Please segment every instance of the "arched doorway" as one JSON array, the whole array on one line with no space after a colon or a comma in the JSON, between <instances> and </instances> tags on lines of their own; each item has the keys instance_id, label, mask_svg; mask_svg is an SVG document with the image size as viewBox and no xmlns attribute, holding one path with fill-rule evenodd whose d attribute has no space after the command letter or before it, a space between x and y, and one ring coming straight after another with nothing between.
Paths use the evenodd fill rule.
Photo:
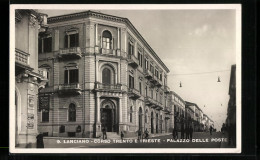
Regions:
<instances>
[{"instance_id":1,"label":"arched doorway","mask_svg":"<svg viewBox=\"0 0 260 160\"><path fill-rule=\"evenodd\" d=\"M163 119L161 114L160 116L160 130L161 134L163 130Z\"/></svg>"},{"instance_id":2,"label":"arched doorway","mask_svg":"<svg viewBox=\"0 0 260 160\"><path fill-rule=\"evenodd\" d=\"M143 131L142 130L142 108L140 106L139 111L139 130Z\"/></svg>"},{"instance_id":3,"label":"arched doorway","mask_svg":"<svg viewBox=\"0 0 260 160\"><path fill-rule=\"evenodd\" d=\"M154 121L153 112L151 112L151 132L153 135L154 131L154 122L153 124Z\"/></svg>"},{"instance_id":4,"label":"arched doorway","mask_svg":"<svg viewBox=\"0 0 260 160\"><path fill-rule=\"evenodd\" d=\"M107 132L115 132L117 131L117 127L115 126L116 122L115 115L115 106L113 102L109 100L105 100L103 104L102 103L101 114L100 112L101 116L101 127L103 128L105 127Z\"/></svg>"},{"instance_id":5,"label":"arched doorway","mask_svg":"<svg viewBox=\"0 0 260 160\"><path fill-rule=\"evenodd\" d=\"M158 131L158 126L159 128L158 123L158 117L159 119L158 114L157 112L156 117L156 133L160 133Z\"/></svg>"}]
</instances>

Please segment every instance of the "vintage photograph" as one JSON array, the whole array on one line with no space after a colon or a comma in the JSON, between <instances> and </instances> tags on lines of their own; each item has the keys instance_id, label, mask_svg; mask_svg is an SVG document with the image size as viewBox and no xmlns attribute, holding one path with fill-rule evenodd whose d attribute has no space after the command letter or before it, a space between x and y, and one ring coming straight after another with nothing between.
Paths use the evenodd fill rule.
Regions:
<instances>
[{"instance_id":1,"label":"vintage photograph","mask_svg":"<svg viewBox=\"0 0 260 160\"><path fill-rule=\"evenodd\" d=\"M10 9L10 148L10 153L165 153L241 153L241 5L131 5L19 5L11 4Z\"/></svg>"}]
</instances>

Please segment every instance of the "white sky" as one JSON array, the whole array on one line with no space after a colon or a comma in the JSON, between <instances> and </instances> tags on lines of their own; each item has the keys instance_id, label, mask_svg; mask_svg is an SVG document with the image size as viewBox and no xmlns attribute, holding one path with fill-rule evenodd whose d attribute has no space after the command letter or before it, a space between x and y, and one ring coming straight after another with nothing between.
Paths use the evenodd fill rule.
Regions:
<instances>
[{"instance_id":1,"label":"white sky","mask_svg":"<svg viewBox=\"0 0 260 160\"><path fill-rule=\"evenodd\" d=\"M235 10L226 9L220 10L135 10L97 10L103 13L128 18L161 59L170 70L168 77L168 86L185 100L195 103L211 118L215 121L215 127L219 130L223 122L225 122L229 97L228 92L231 65L236 63L236 46L235 42L236 36L236 24L235 20L236 14ZM84 11L82 10L38 10L39 12L48 14L48 17ZM180 74L198 73L205 72L219 71L222 70L228 70L223 72L203 74L181 75ZM216 82L219 75L221 83ZM182 84L181 89L179 86L180 80Z\"/></svg>"}]
</instances>

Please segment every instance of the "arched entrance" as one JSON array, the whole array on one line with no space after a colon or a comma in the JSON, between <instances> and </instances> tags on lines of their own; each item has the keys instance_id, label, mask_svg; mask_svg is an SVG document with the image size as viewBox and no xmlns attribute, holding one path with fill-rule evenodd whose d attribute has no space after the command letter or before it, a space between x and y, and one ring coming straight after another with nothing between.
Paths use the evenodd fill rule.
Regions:
<instances>
[{"instance_id":1,"label":"arched entrance","mask_svg":"<svg viewBox=\"0 0 260 160\"><path fill-rule=\"evenodd\" d=\"M101 114L100 112L101 116L101 127L103 128L105 127L107 132L116 132L117 130L116 125L115 127L116 121L115 110L115 106L113 102L109 100L105 100L103 104L102 103Z\"/></svg>"},{"instance_id":2,"label":"arched entrance","mask_svg":"<svg viewBox=\"0 0 260 160\"><path fill-rule=\"evenodd\" d=\"M151 112L151 132L153 135L154 131L154 122L153 124L154 121L153 112Z\"/></svg>"},{"instance_id":3,"label":"arched entrance","mask_svg":"<svg viewBox=\"0 0 260 160\"><path fill-rule=\"evenodd\" d=\"M157 112L156 117L156 133L158 133L158 126L159 128L158 123L158 117L159 119L158 114Z\"/></svg>"},{"instance_id":4,"label":"arched entrance","mask_svg":"<svg viewBox=\"0 0 260 160\"><path fill-rule=\"evenodd\" d=\"M143 131L142 130L142 108L140 106L139 111L139 130Z\"/></svg>"}]
</instances>

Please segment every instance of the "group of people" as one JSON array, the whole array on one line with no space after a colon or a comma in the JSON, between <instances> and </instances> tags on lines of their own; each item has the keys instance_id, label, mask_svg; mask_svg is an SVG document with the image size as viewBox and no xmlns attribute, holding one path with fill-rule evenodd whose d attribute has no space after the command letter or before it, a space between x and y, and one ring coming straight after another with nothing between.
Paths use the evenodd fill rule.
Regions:
<instances>
[{"instance_id":1,"label":"group of people","mask_svg":"<svg viewBox=\"0 0 260 160\"><path fill-rule=\"evenodd\" d=\"M139 140L144 138L147 139L149 138L149 131L146 129L144 133L142 135L142 132L140 128L138 131L138 138ZM107 127L104 127L102 128L103 140L106 139L107 139L106 128ZM122 131L121 130L120 136L123 141L124 136L124 132Z\"/></svg>"},{"instance_id":2,"label":"group of people","mask_svg":"<svg viewBox=\"0 0 260 160\"><path fill-rule=\"evenodd\" d=\"M192 139L193 134L193 130L192 126L191 126L184 128L184 125L182 125L181 128L181 137L179 138L184 139L186 139L184 138L188 139ZM177 127L174 127L173 131L172 135L173 133L173 139L178 139L178 131ZM186 137L185 136L186 133Z\"/></svg>"}]
</instances>

